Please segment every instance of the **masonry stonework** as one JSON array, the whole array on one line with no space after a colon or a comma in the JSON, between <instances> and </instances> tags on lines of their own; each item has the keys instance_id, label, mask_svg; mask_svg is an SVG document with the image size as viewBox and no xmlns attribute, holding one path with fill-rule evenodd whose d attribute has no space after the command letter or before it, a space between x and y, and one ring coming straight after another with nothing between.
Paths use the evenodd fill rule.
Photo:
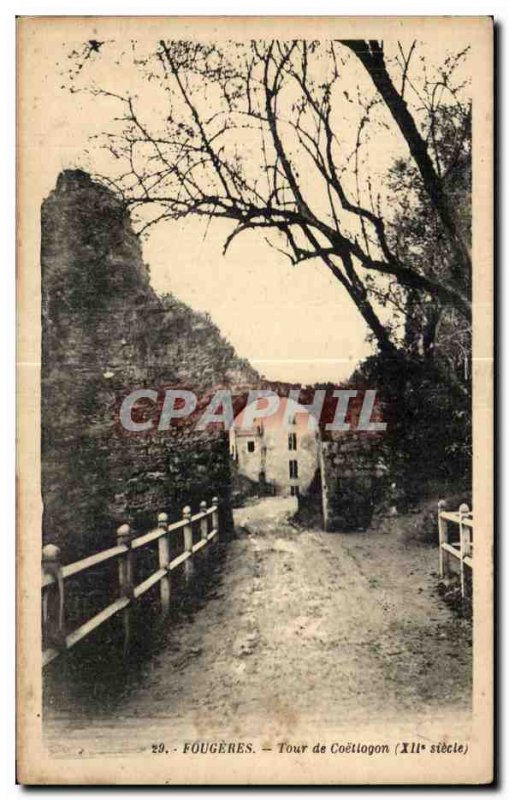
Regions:
<instances>
[{"instance_id":1,"label":"masonry stonework","mask_svg":"<svg viewBox=\"0 0 509 800\"><path fill-rule=\"evenodd\" d=\"M128 521L136 532L155 526L158 511L166 511L173 518L180 518L184 504L198 510L200 501L219 497L223 509L229 509L230 473L228 442L225 432L190 432L178 429L141 436L122 431L115 416L121 398L137 387L188 386L199 394L217 384L229 387L258 380L258 374L236 355L207 315L195 312L172 295L157 296L150 284L149 269L143 260L139 238L134 234L129 213L119 198L80 170L67 170L59 176L56 188L43 203L41 224L42 312L42 462L43 540L61 546L63 561L73 560L113 543L116 526Z\"/></svg>"},{"instance_id":2,"label":"masonry stonework","mask_svg":"<svg viewBox=\"0 0 509 800\"><path fill-rule=\"evenodd\" d=\"M325 530L362 530L368 528L375 508L383 490L383 471L379 453L379 444L376 437L350 432L321 442L320 453L320 466L322 489L322 511Z\"/></svg>"}]
</instances>

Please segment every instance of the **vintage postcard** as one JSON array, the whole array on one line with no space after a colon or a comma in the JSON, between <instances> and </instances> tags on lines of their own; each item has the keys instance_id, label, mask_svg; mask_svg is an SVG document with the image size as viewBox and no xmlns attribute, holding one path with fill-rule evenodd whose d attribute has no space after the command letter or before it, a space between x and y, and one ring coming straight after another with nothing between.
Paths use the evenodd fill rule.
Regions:
<instances>
[{"instance_id":1,"label":"vintage postcard","mask_svg":"<svg viewBox=\"0 0 509 800\"><path fill-rule=\"evenodd\" d=\"M493 779L493 329L493 19L486 17L26 17L18 19L18 780L25 784L127 784L200 785L489 784Z\"/></svg>"}]
</instances>

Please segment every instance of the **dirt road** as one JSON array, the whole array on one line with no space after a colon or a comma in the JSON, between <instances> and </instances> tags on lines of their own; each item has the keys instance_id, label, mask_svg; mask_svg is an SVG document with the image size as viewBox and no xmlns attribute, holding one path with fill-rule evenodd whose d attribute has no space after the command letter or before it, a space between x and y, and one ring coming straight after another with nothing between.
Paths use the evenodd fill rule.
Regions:
<instances>
[{"instance_id":1,"label":"dirt road","mask_svg":"<svg viewBox=\"0 0 509 800\"><path fill-rule=\"evenodd\" d=\"M229 544L223 571L207 600L189 623L182 621L171 633L167 646L148 662L137 685L128 691L110 719L55 718L47 727L52 750L58 754L148 750L153 741L195 739L205 736L252 737L255 730L267 743L304 730L349 728L412 719L415 727L432 717L438 722L464 724L470 701L471 656L469 624L456 618L435 592L436 551L416 543L403 545L397 522L389 533L328 534L317 530L301 530L289 521L293 500L266 499L236 512L237 538Z\"/></svg>"}]
</instances>

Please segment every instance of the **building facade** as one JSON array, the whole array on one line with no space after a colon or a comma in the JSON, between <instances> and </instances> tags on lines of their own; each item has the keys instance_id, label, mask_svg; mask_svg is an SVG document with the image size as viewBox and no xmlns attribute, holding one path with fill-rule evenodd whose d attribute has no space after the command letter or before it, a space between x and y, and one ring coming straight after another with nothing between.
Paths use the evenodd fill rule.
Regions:
<instances>
[{"instance_id":1,"label":"building facade","mask_svg":"<svg viewBox=\"0 0 509 800\"><path fill-rule=\"evenodd\" d=\"M256 408L263 408L263 400L256 401L241 412L235 419L230 434L230 452L240 474L259 484L260 491L285 496L289 495L298 496L307 490L319 466L319 441L317 433L317 423L304 407L292 400L281 397L277 413L267 417L257 418L253 405L260 403ZM245 413L253 420L253 425L243 427Z\"/></svg>"}]
</instances>

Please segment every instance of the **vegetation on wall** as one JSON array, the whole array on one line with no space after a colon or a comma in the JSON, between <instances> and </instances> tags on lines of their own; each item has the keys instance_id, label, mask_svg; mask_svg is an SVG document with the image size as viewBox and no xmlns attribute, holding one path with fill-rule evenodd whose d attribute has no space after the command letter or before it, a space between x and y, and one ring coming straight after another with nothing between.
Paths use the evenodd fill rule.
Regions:
<instances>
[{"instance_id":1,"label":"vegetation on wall","mask_svg":"<svg viewBox=\"0 0 509 800\"><path fill-rule=\"evenodd\" d=\"M197 313L171 295L157 296L150 286L148 267L144 264L139 240L131 228L129 213L112 192L80 171L63 171L55 189L42 205L42 489L44 506L43 539L61 545L66 560L112 543L116 526L126 520L139 529L155 524L155 515L162 509L177 517L183 505L191 503L193 507L217 494L227 503L229 491L228 441L219 433L162 432L150 436L128 435L115 424L118 402L131 388L169 384L190 385L195 391L256 381L257 373L235 353L206 314Z\"/></svg>"}]
</instances>

